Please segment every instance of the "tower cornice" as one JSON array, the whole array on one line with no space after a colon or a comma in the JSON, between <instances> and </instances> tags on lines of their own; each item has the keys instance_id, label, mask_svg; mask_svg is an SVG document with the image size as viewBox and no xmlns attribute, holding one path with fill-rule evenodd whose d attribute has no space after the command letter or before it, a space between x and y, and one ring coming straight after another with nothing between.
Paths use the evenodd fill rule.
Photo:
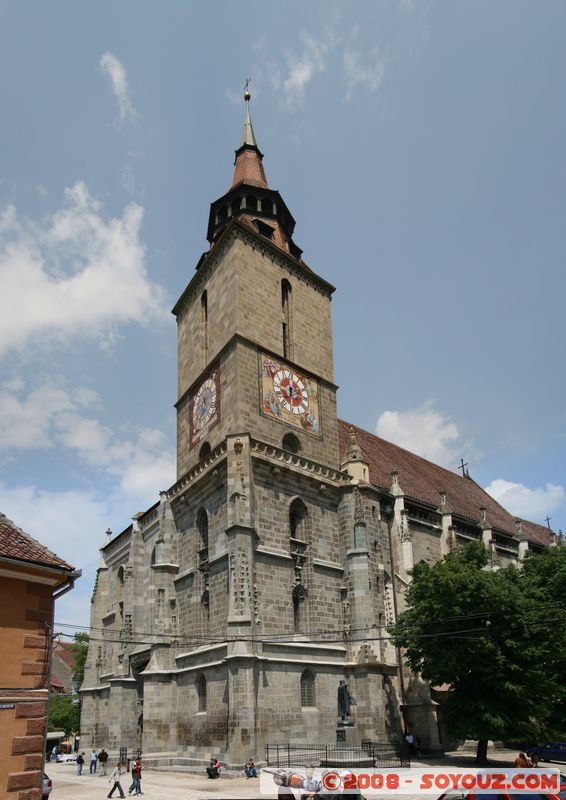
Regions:
<instances>
[{"instance_id":1,"label":"tower cornice","mask_svg":"<svg viewBox=\"0 0 566 800\"><path fill-rule=\"evenodd\" d=\"M178 316L190 294L197 291L199 285L207 279L209 272L215 265L227 246L239 235L251 242L253 246L261 248L270 258L276 259L279 263L295 272L298 276L312 285L327 296L331 296L335 292L335 287L316 273L303 261L282 250L242 221L234 218L228 224L209 251L199 258L197 270L172 310L173 315Z\"/></svg>"}]
</instances>

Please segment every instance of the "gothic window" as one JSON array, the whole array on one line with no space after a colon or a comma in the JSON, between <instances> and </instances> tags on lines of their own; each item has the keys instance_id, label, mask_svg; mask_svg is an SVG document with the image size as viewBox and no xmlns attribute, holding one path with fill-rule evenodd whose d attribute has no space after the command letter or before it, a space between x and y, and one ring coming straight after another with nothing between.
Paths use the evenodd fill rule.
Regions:
<instances>
[{"instance_id":1,"label":"gothic window","mask_svg":"<svg viewBox=\"0 0 566 800\"><path fill-rule=\"evenodd\" d=\"M299 497L293 500L290 506L289 513L289 518L290 534L291 538L300 540L306 543L307 539L308 509L305 504Z\"/></svg>"},{"instance_id":2,"label":"gothic window","mask_svg":"<svg viewBox=\"0 0 566 800\"><path fill-rule=\"evenodd\" d=\"M206 550L206 557L208 557L208 515L204 508L202 508L198 511L197 518L197 526L199 534L199 545L200 543L199 552Z\"/></svg>"},{"instance_id":3,"label":"gothic window","mask_svg":"<svg viewBox=\"0 0 566 800\"><path fill-rule=\"evenodd\" d=\"M205 676L203 674L199 674L196 679L195 684L197 694L198 702L198 713L206 713L207 709L207 684Z\"/></svg>"},{"instance_id":4,"label":"gothic window","mask_svg":"<svg viewBox=\"0 0 566 800\"><path fill-rule=\"evenodd\" d=\"M205 442L201 447L199 451L199 461L203 460L209 456L211 452L211 448L209 443Z\"/></svg>"},{"instance_id":5,"label":"gothic window","mask_svg":"<svg viewBox=\"0 0 566 800\"><path fill-rule=\"evenodd\" d=\"M291 339L291 313L290 309L292 288L290 283L287 279L283 279L281 283L282 322L283 358L291 358L291 349L290 345Z\"/></svg>"},{"instance_id":6,"label":"gothic window","mask_svg":"<svg viewBox=\"0 0 566 800\"><path fill-rule=\"evenodd\" d=\"M308 597L308 591L305 585L304 576L304 569L307 559L307 550L309 538L308 533L308 510L305 504L300 498L296 498L291 504L289 510L290 546L290 553L293 560L294 574L292 592L294 633L304 633L307 626L306 602Z\"/></svg>"},{"instance_id":7,"label":"gothic window","mask_svg":"<svg viewBox=\"0 0 566 800\"><path fill-rule=\"evenodd\" d=\"M296 454L300 452L301 448L300 441L293 433L288 433L284 435L282 442L282 447L286 450Z\"/></svg>"},{"instance_id":8,"label":"gothic window","mask_svg":"<svg viewBox=\"0 0 566 800\"><path fill-rule=\"evenodd\" d=\"M316 705L315 696L315 678L313 674L310 670L306 670L302 673L300 682L301 702L301 707L313 707Z\"/></svg>"},{"instance_id":9,"label":"gothic window","mask_svg":"<svg viewBox=\"0 0 566 800\"><path fill-rule=\"evenodd\" d=\"M204 612L207 625L210 619L210 604L209 581L209 546L208 515L204 508L201 508L197 515L197 526L199 534L198 568L202 575L203 583L203 590L201 596L201 602Z\"/></svg>"},{"instance_id":10,"label":"gothic window","mask_svg":"<svg viewBox=\"0 0 566 800\"><path fill-rule=\"evenodd\" d=\"M208 361L208 305L207 292L205 289L201 296L201 324L203 347L203 367L207 365Z\"/></svg>"}]
</instances>

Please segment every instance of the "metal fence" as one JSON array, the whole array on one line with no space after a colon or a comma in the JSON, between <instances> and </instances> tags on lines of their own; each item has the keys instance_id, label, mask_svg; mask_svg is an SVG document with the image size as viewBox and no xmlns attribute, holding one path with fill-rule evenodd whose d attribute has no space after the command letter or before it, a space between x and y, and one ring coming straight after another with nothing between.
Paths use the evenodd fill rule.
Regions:
<instances>
[{"instance_id":1,"label":"metal fence","mask_svg":"<svg viewBox=\"0 0 566 800\"><path fill-rule=\"evenodd\" d=\"M315 767L356 768L368 767L375 768L387 768L410 767L410 756L405 742L397 742L366 740L360 745L343 744L315 745L286 743L282 744L266 744L266 761L268 767L286 768L303 767L307 764L311 764Z\"/></svg>"}]
</instances>

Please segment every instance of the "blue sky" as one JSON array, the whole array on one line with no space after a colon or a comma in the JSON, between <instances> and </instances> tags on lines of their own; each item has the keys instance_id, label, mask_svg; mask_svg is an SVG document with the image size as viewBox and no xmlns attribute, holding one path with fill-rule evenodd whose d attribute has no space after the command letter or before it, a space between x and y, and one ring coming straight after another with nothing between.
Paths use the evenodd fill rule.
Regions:
<instances>
[{"instance_id":1,"label":"blue sky","mask_svg":"<svg viewBox=\"0 0 566 800\"><path fill-rule=\"evenodd\" d=\"M176 361L175 324L169 310L186 285L203 250L209 203L228 188L244 115L241 91L245 77L252 76L252 120L271 186L280 190L297 221L296 239L308 264L338 288L333 301L335 363L341 416L452 468L465 457L472 476L515 513L542 522L548 513L555 529L566 527L564 278L565 273L566 5L560 2L383 0L379 2L145 2L20 2L0 2L0 299L0 510L85 572L74 592L59 603L59 622L86 623L96 561L106 527L121 531L135 512L149 506L174 479Z\"/></svg>"}]
</instances>

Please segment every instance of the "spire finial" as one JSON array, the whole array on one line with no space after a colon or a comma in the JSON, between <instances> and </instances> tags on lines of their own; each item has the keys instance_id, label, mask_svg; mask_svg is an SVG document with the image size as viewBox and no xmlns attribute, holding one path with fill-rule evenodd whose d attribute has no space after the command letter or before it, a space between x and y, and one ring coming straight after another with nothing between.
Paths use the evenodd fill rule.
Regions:
<instances>
[{"instance_id":1,"label":"spire finial","mask_svg":"<svg viewBox=\"0 0 566 800\"><path fill-rule=\"evenodd\" d=\"M244 85L244 98L246 105L246 113L244 127L240 147L247 145L252 146L257 148L257 145L251 121L249 110L249 103L251 98L251 94L249 90L249 84L252 78L247 78Z\"/></svg>"}]
</instances>

